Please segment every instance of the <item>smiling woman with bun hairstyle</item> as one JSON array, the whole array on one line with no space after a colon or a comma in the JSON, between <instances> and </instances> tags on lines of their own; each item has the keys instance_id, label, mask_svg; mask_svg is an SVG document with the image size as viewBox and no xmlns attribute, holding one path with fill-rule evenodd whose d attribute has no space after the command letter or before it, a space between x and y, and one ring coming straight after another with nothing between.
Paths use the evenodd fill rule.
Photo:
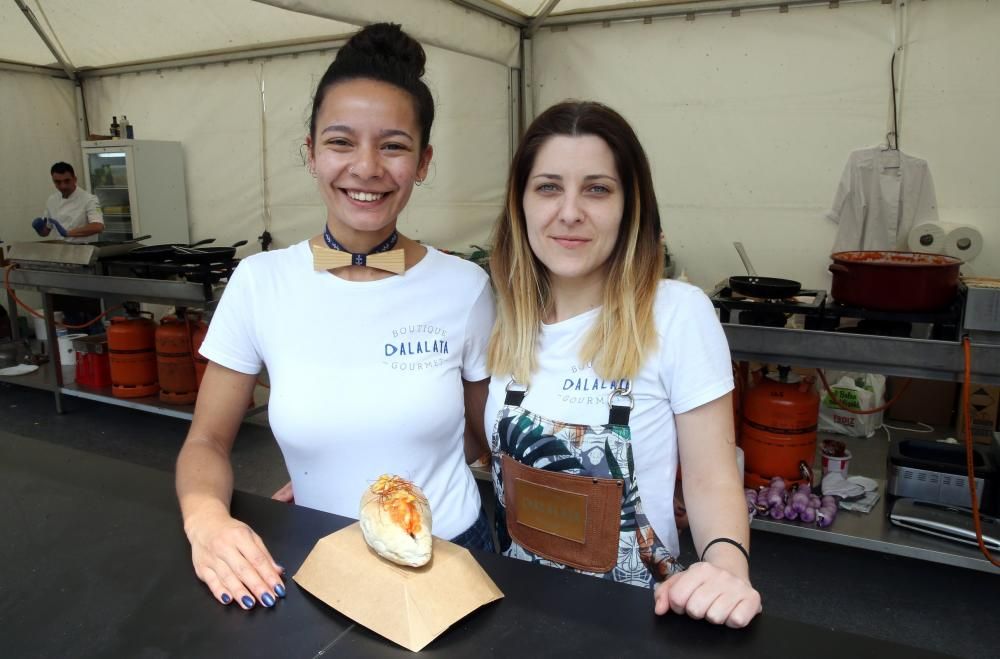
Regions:
<instances>
[{"instance_id":1,"label":"smiling woman with bun hairstyle","mask_svg":"<svg viewBox=\"0 0 1000 659\"><path fill-rule=\"evenodd\" d=\"M492 293L485 273L477 266L411 240L397 231L397 221L416 185L425 179L433 153L430 140L435 104L423 77L425 61L423 48L396 25L382 23L363 28L338 53L317 86L307 135L308 165L326 209L315 236L284 249L253 255L242 261L227 286L200 352L209 360L192 424L177 463L177 491L196 574L220 603L270 607L286 593L280 556L271 556L258 535L228 512L233 483L230 453L259 372L266 366L270 380L269 420L292 480L274 498L355 518L362 492L384 472L404 476L422 489L433 511L434 534L471 548L492 550L492 539L468 462L487 450L482 425L487 379L485 350L494 318Z\"/></svg>"}]
</instances>

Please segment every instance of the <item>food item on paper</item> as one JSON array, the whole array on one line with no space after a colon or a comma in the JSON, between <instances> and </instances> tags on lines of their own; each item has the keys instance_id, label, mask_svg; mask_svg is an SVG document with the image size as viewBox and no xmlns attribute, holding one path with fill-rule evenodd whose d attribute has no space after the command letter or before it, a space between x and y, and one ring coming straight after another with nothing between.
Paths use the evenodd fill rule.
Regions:
<instances>
[{"instance_id":1,"label":"food item on paper","mask_svg":"<svg viewBox=\"0 0 1000 659\"><path fill-rule=\"evenodd\" d=\"M398 476L384 474L362 494L359 514L361 530L368 545L380 556L397 564L415 567L424 566L432 557L432 517L428 501L420 489L411 482Z\"/></svg>"}]
</instances>

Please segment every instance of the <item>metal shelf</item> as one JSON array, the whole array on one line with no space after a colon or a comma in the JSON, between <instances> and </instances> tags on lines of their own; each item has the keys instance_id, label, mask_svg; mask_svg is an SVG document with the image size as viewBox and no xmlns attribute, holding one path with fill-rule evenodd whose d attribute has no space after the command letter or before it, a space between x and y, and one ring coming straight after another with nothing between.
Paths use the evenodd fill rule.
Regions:
<instances>
[{"instance_id":1,"label":"metal shelf","mask_svg":"<svg viewBox=\"0 0 1000 659\"><path fill-rule=\"evenodd\" d=\"M861 335L845 333L755 326L723 323L733 360L870 372L889 375L961 382L964 378L964 361L963 348L960 342ZM1000 345L972 342L971 365L972 381L981 384L1000 384Z\"/></svg>"},{"instance_id":2,"label":"metal shelf","mask_svg":"<svg viewBox=\"0 0 1000 659\"><path fill-rule=\"evenodd\" d=\"M877 478L882 496L870 513L866 514L840 509L832 526L826 530L810 524L755 517L751 522L751 529L775 533L917 559L995 574L999 572L975 547L904 529L894 525L889 521L886 510L885 481Z\"/></svg>"},{"instance_id":3,"label":"metal shelf","mask_svg":"<svg viewBox=\"0 0 1000 659\"><path fill-rule=\"evenodd\" d=\"M110 301L131 301L210 309L215 305L224 289L224 284L208 285L183 281L156 280L126 277L116 277L75 272L14 269L9 274L11 288L37 291L42 293L49 345L56 345L56 335L52 320L52 294L60 294L102 298L106 304ZM33 374L0 377L0 381L54 392L57 413L62 413L62 395L93 400L178 418L192 419L194 405L172 405L161 402L157 396L132 399L115 398L110 387L100 388L83 387L74 382L75 366L59 366L58 355L50 352L50 361ZM265 405L249 408L245 416L250 416L266 409Z\"/></svg>"},{"instance_id":4,"label":"metal shelf","mask_svg":"<svg viewBox=\"0 0 1000 659\"><path fill-rule=\"evenodd\" d=\"M213 307L224 289L223 283L207 287L202 284L182 281L159 280L130 277L118 277L67 272L15 269L9 273L11 288L40 291L40 292L101 298L109 297L176 306Z\"/></svg>"},{"instance_id":5,"label":"metal shelf","mask_svg":"<svg viewBox=\"0 0 1000 659\"><path fill-rule=\"evenodd\" d=\"M37 371L27 374L14 376L0 375L0 382L14 384L53 392L57 391L59 387L54 378L51 369L46 364L42 364ZM68 367L63 369L64 375L67 374Z\"/></svg>"}]
</instances>

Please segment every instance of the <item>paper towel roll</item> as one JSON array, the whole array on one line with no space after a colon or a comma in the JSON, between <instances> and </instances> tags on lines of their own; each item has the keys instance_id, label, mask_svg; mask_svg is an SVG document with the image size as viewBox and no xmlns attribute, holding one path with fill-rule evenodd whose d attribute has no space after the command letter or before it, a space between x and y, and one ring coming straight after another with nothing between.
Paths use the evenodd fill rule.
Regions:
<instances>
[{"instance_id":1,"label":"paper towel roll","mask_svg":"<svg viewBox=\"0 0 1000 659\"><path fill-rule=\"evenodd\" d=\"M910 251L939 254L944 252L947 233L947 229L940 224L933 222L926 222L915 225L910 231L907 240L907 246Z\"/></svg>"},{"instance_id":2,"label":"paper towel roll","mask_svg":"<svg viewBox=\"0 0 1000 659\"><path fill-rule=\"evenodd\" d=\"M950 256L959 258L968 263L976 258L983 248L983 239L981 233L977 228L966 225L957 225L949 228L945 241L944 253Z\"/></svg>"}]
</instances>

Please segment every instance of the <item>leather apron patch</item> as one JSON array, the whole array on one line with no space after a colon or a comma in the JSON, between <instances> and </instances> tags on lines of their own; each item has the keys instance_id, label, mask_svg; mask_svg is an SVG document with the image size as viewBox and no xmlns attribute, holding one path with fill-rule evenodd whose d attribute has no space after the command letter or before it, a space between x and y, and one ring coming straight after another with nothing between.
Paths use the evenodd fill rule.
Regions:
<instances>
[{"instance_id":1,"label":"leather apron patch","mask_svg":"<svg viewBox=\"0 0 1000 659\"><path fill-rule=\"evenodd\" d=\"M501 457L508 532L521 546L547 559L589 572L607 572L616 566L618 555L623 484L621 480L587 477L549 471L526 466L503 453Z\"/></svg>"}]
</instances>

